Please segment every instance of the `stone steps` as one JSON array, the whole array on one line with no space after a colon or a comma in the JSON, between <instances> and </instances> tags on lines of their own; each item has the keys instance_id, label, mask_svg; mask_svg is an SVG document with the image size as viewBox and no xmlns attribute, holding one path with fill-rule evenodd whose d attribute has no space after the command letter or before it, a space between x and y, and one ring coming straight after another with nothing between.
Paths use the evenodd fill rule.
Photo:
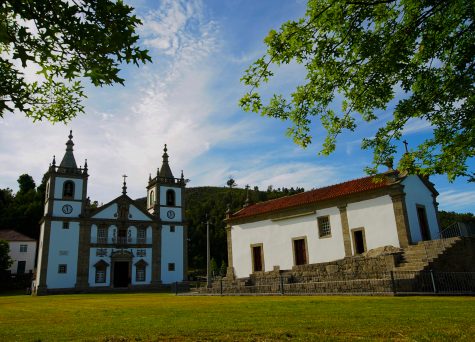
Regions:
<instances>
[{"instance_id":1,"label":"stone steps","mask_svg":"<svg viewBox=\"0 0 475 342\"><path fill-rule=\"evenodd\" d=\"M427 268L431 263L435 261L448 250L458 243L457 242L461 240L458 236L454 238L440 240L422 241L415 245L412 245L405 248L401 256L401 260L398 266L394 268L394 271L415 271L413 272L421 271Z\"/></svg>"}]
</instances>

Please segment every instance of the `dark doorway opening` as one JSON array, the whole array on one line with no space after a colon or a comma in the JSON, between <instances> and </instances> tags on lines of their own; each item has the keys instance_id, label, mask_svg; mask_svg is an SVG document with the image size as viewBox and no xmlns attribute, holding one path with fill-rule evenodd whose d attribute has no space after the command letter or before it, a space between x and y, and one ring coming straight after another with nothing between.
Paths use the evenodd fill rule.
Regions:
<instances>
[{"instance_id":1,"label":"dark doorway opening","mask_svg":"<svg viewBox=\"0 0 475 342\"><path fill-rule=\"evenodd\" d=\"M114 274L113 279L114 283L114 287L126 287L130 284L129 263L130 262L124 261L116 261L114 264Z\"/></svg>"},{"instance_id":2,"label":"dark doorway opening","mask_svg":"<svg viewBox=\"0 0 475 342\"><path fill-rule=\"evenodd\" d=\"M428 225L427 217L425 207L419 206L417 206L417 213L421 234L421 239L424 241L429 240L431 239L430 232Z\"/></svg>"},{"instance_id":3,"label":"dark doorway opening","mask_svg":"<svg viewBox=\"0 0 475 342\"><path fill-rule=\"evenodd\" d=\"M17 268L17 274L21 274L25 273L26 265L26 261L18 261Z\"/></svg>"},{"instance_id":4,"label":"dark doorway opening","mask_svg":"<svg viewBox=\"0 0 475 342\"><path fill-rule=\"evenodd\" d=\"M259 272L263 270L262 253L262 246L254 246L253 248L252 246L253 260L253 272Z\"/></svg>"},{"instance_id":5,"label":"dark doorway opening","mask_svg":"<svg viewBox=\"0 0 475 342\"><path fill-rule=\"evenodd\" d=\"M365 248L363 231L361 230L357 230L353 232L354 238L354 240L355 254L361 254L365 252Z\"/></svg>"},{"instance_id":6,"label":"dark doorway opening","mask_svg":"<svg viewBox=\"0 0 475 342\"><path fill-rule=\"evenodd\" d=\"M299 240L294 240L294 245L295 261L295 265L302 265L307 264L307 259L306 248L305 239L297 239Z\"/></svg>"}]
</instances>

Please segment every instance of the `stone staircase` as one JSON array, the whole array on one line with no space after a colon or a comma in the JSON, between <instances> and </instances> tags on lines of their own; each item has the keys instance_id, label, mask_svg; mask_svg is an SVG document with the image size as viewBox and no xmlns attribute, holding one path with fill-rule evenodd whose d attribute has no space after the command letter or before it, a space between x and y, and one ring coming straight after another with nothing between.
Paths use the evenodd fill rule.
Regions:
<instances>
[{"instance_id":1,"label":"stone staircase","mask_svg":"<svg viewBox=\"0 0 475 342\"><path fill-rule=\"evenodd\" d=\"M433 264L437 263L437 259L456 245L461 241L461 237L455 237L451 238L437 240L421 241L415 245L411 245L405 248L401 256L399 264L392 271L403 271L420 272L429 269Z\"/></svg>"}]
</instances>

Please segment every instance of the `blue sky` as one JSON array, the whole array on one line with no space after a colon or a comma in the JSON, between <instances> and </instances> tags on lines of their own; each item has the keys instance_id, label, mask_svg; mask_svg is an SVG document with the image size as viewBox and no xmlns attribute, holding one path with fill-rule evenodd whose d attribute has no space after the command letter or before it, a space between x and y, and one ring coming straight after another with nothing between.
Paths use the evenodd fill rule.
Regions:
<instances>
[{"instance_id":1,"label":"blue sky","mask_svg":"<svg viewBox=\"0 0 475 342\"><path fill-rule=\"evenodd\" d=\"M141 67L125 66L122 74L126 79L125 87L119 86L103 88L87 87L86 113L79 116L66 125L43 122L33 123L21 113L7 114L0 122L0 188L10 187L16 191L18 175L28 173L39 183L54 154L59 161L63 155L69 129L73 130L76 161L81 165L87 157L90 173L88 191L90 199L105 203L121 194L122 174L128 174L128 194L134 198L144 196L149 173L154 174L161 163L163 144L168 144L171 169L178 178L181 170L190 181L189 186L223 186L231 175L242 188L247 184L266 190L267 186L315 188L365 176L363 168L371 163L371 153L359 149L361 139L376 132L379 122L362 125L358 131L345 133L339 139L336 153L328 157L317 156L322 130L315 126L312 131L316 134L313 145L304 151L285 136L287 123L241 111L237 103L246 90L239 80L246 68L265 52L264 37L271 28L278 28L284 21L302 16L305 10L305 1L237 0L178 1L128 0L145 23L140 29L141 45L149 49L154 62ZM475 213L475 186L461 179L449 184L445 176L431 177L439 192L440 209ZM300 65L291 64L278 70L278 75L263 92L267 95L277 91L286 94L304 77L304 70ZM413 147L431 131L425 122L413 121L406 128L406 138ZM27 71L28 78L36 78L32 65ZM382 118L390 116L391 106L380 114Z\"/></svg>"}]
</instances>

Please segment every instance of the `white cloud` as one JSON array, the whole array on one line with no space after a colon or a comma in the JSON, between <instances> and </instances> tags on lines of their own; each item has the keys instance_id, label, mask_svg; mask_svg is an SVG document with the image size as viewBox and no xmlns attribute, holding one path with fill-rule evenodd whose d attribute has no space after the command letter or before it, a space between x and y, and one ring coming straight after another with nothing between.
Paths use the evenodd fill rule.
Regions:
<instances>
[{"instance_id":1,"label":"white cloud","mask_svg":"<svg viewBox=\"0 0 475 342\"><path fill-rule=\"evenodd\" d=\"M469 191L445 190L446 191L441 191L438 197L438 201L440 204L440 209L445 210L458 210L472 207L475 202L475 190Z\"/></svg>"},{"instance_id":2,"label":"white cloud","mask_svg":"<svg viewBox=\"0 0 475 342\"><path fill-rule=\"evenodd\" d=\"M412 118L408 120L408 121L405 125L402 134L411 134L418 133L431 130L432 128L431 124L426 120L417 118Z\"/></svg>"}]
</instances>

